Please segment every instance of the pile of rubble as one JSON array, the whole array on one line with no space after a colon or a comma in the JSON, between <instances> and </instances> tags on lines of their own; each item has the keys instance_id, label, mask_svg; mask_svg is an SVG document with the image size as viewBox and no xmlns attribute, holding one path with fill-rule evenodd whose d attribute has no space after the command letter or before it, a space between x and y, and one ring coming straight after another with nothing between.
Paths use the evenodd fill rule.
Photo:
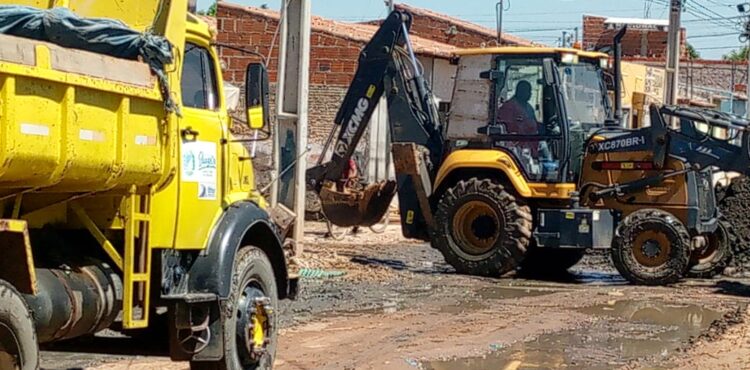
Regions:
<instances>
[{"instance_id":1,"label":"pile of rubble","mask_svg":"<svg viewBox=\"0 0 750 370\"><path fill-rule=\"evenodd\" d=\"M750 272L750 180L746 177L735 178L727 187L717 187L717 196L718 206L724 216L732 225L732 230L734 259L730 266L730 270L736 273L745 272Z\"/></svg>"}]
</instances>

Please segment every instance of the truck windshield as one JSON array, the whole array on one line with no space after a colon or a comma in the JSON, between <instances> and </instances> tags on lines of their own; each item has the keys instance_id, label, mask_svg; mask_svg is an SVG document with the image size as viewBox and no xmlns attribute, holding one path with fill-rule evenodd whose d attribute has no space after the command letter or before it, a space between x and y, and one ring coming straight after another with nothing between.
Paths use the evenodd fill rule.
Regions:
<instances>
[{"instance_id":1,"label":"truck windshield","mask_svg":"<svg viewBox=\"0 0 750 370\"><path fill-rule=\"evenodd\" d=\"M586 63L582 63L574 65L564 65L559 68L562 84L562 91L566 106L568 117L571 124L595 124L599 125L603 124L608 116L609 111L609 107L607 103L607 95L602 78L601 70L597 66Z\"/></svg>"}]
</instances>

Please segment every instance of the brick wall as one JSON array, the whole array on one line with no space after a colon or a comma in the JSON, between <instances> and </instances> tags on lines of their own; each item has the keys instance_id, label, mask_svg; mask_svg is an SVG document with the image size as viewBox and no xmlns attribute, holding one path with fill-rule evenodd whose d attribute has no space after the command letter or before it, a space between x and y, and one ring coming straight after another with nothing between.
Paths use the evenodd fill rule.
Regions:
<instances>
[{"instance_id":1,"label":"brick wall","mask_svg":"<svg viewBox=\"0 0 750 370\"><path fill-rule=\"evenodd\" d=\"M308 138L311 149L311 154L308 158L309 164L317 159L318 153L322 150L322 146L330 131L340 102L344 97L346 89L342 87L318 85L310 85L310 111L311 123L314 117L319 117L314 120L315 124L309 125ZM271 181L270 173L272 160L271 156L272 150L272 141L266 140L257 143L254 165L256 172L256 182L261 189ZM270 87L271 92L270 111L275 112L276 83L272 83ZM248 138L251 133L247 129L236 124L232 132L243 134ZM241 109L232 114L242 121L246 120L242 109ZM273 112L271 125L276 124ZM329 102L321 104L314 102ZM248 144L248 150L253 144Z\"/></svg>"},{"instance_id":2,"label":"brick wall","mask_svg":"<svg viewBox=\"0 0 750 370\"><path fill-rule=\"evenodd\" d=\"M348 86L356 70L358 57L364 43L336 37L314 30L311 35L311 84L319 84L339 86ZM278 26L278 21L273 18L247 12L235 6L223 5L219 3L217 14L218 42L228 44L237 47L248 48L261 54L267 56ZM240 84L244 83L244 68L249 62L258 61L258 57L248 55L241 52L221 47L220 54L226 64L225 77L228 81ZM269 63L269 72L272 83L277 81L278 49L278 36Z\"/></svg>"},{"instance_id":3,"label":"brick wall","mask_svg":"<svg viewBox=\"0 0 750 370\"><path fill-rule=\"evenodd\" d=\"M410 34L427 39L462 48L493 46L497 44L497 35L495 30L422 8L418 8L403 4L396 4L396 9L408 12L414 16ZM532 42L510 34L504 34L504 42L508 45L514 45L531 46ZM380 19L364 23L376 25L381 24Z\"/></svg>"},{"instance_id":4,"label":"brick wall","mask_svg":"<svg viewBox=\"0 0 750 370\"><path fill-rule=\"evenodd\" d=\"M326 137L348 86L356 70L359 53L364 43L338 38L322 32L313 31L311 35L311 67L309 141L314 144L320 144ZM235 6L224 5L220 2L217 11L218 42L247 49L252 44L251 50L267 56L279 23L276 19L248 12ZM248 63L260 61L259 57L226 48L219 48L219 54L225 65L224 79L236 85L244 87L245 69ZM277 82L278 50L278 37L269 64L269 76L273 86ZM271 106L273 113L276 106Z\"/></svg>"},{"instance_id":5,"label":"brick wall","mask_svg":"<svg viewBox=\"0 0 750 370\"><path fill-rule=\"evenodd\" d=\"M728 93L732 91L734 82L736 92L743 92L747 82L747 65L745 62L739 63L733 63L729 61L717 60L682 60L680 66L680 89L679 93L680 97L710 101L712 97L721 94L709 90L723 91ZM664 68L665 62L663 58L652 59L640 58L628 58L625 60L656 67Z\"/></svg>"},{"instance_id":6,"label":"brick wall","mask_svg":"<svg viewBox=\"0 0 750 370\"><path fill-rule=\"evenodd\" d=\"M450 22L424 17L417 17L414 22L411 29L411 34L460 47L480 47L484 45L494 45L496 41L496 36L490 36L457 27L451 30L452 25Z\"/></svg>"},{"instance_id":7,"label":"brick wall","mask_svg":"<svg viewBox=\"0 0 750 370\"><path fill-rule=\"evenodd\" d=\"M627 33L624 38L622 43L623 49L623 56L636 56L662 58L666 56L667 39L668 33L664 32L652 31L646 32L647 43L647 55L642 55L642 37L644 32L633 30ZM616 32L615 30L608 30L605 25L606 17L584 15L583 20L583 43L582 45L585 50L595 50L612 45L613 38ZM681 29L681 46L682 54L685 54L686 33L685 29Z\"/></svg>"}]
</instances>

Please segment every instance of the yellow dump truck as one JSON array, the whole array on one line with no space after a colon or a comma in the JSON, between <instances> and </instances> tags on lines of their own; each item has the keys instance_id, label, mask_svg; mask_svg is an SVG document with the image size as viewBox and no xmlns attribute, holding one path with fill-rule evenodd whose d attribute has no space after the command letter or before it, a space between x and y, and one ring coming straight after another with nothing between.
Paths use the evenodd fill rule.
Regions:
<instances>
[{"instance_id":1,"label":"yellow dump truck","mask_svg":"<svg viewBox=\"0 0 750 370\"><path fill-rule=\"evenodd\" d=\"M0 0L0 5L26 5L20 11L38 10L45 14L62 9L82 19L94 21L114 20L137 33L169 41L173 58L159 75L143 58L127 59L59 44L63 41L0 35L0 267L0 369L35 369L39 363L39 344L92 334L107 328L117 328L134 335L146 330L165 335L173 360L190 361L192 369L263 369L272 367L275 349L278 300L295 297L297 281L289 275L280 236L254 183L252 161L244 146L228 132L231 122L224 97L221 72L208 26L187 12L187 1L133 0L104 1L72 0ZM257 129L268 123L268 74L261 64L248 65L247 108L249 126ZM163 334L153 330L153 322L169 323Z\"/></svg>"}]
</instances>

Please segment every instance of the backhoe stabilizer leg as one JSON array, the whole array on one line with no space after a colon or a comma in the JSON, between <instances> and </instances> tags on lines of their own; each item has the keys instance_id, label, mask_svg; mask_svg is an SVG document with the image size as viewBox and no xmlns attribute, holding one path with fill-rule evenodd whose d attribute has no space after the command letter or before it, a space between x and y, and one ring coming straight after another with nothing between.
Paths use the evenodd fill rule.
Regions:
<instances>
[{"instance_id":1,"label":"backhoe stabilizer leg","mask_svg":"<svg viewBox=\"0 0 750 370\"><path fill-rule=\"evenodd\" d=\"M413 143L393 143L391 148L394 160L394 165L397 177L405 177L412 180L400 184L405 187L412 187L412 189L399 189L400 193L399 202L403 230L405 236L419 237L421 233L417 231L432 228L434 224L432 211L429 199L433 191L432 182L430 178L430 172L424 160L424 149Z\"/></svg>"}]
</instances>

